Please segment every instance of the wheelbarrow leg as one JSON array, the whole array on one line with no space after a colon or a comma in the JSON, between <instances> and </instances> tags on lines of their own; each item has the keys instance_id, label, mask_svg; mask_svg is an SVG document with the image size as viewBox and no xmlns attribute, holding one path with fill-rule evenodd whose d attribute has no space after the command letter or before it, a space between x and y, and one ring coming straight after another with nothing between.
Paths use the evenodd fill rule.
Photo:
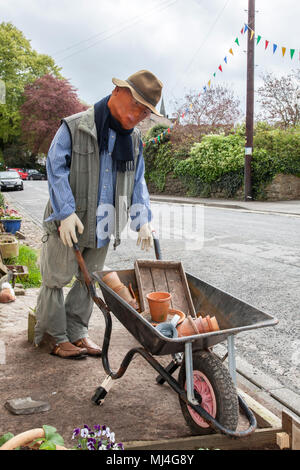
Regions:
<instances>
[{"instance_id":1,"label":"wheelbarrow leg","mask_svg":"<svg viewBox=\"0 0 300 470\"><path fill-rule=\"evenodd\" d=\"M165 369L171 376L180 366L182 362L182 353L178 353L173 355L172 354L173 358L172 360ZM162 385L165 383L165 379L160 375L159 374L156 378L156 382L160 385Z\"/></svg>"},{"instance_id":2,"label":"wheelbarrow leg","mask_svg":"<svg viewBox=\"0 0 300 470\"><path fill-rule=\"evenodd\" d=\"M113 380L111 376L108 375L102 383L96 390L95 393L91 399L94 404L98 405L102 405L107 394L113 384Z\"/></svg>"}]
</instances>

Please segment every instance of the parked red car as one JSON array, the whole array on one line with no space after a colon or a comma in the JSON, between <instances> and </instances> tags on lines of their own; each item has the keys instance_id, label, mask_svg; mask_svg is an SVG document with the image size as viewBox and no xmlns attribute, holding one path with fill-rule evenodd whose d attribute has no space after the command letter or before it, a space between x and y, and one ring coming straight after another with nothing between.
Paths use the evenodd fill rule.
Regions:
<instances>
[{"instance_id":1,"label":"parked red car","mask_svg":"<svg viewBox=\"0 0 300 470\"><path fill-rule=\"evenodd\" d=\"M28 173L22 169L20 168L10 168L6 171L14 170L18 172L22 180L27 180L28 178Z\"/></svg>"}]
</instances>

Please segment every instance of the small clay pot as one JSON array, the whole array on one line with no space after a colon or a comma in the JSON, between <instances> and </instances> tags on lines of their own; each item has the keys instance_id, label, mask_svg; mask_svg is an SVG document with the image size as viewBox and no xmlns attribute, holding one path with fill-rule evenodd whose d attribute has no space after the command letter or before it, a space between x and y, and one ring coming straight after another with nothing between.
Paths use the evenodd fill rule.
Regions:
<instances>
[{"instance_id":1,"label":"small clay pot","mask_svg":"<svg viewBox=\"0 0 300 470\"><path fill-rule=\"evenodd\" d=\"M201 316L199 317L198 318L194 320L200 334L204 333L205 332L203 323L202 318Z\"/></svg>"},{"instance_id":2,"label":"small clay pot","mask_svg":"<svg viewBox=\"0 0 300 470\"><path fill-rule=\"evenodd\" d=\"M199 331L196 324L195 320L190 317L192 316L188 316L181 324L177 326L177 330L178 334L179 337L186 336L190 336L192 335L199 334Z\"/></svg>"},{"instance_id":3,"label":"small clay pot","mask_svg":"<svg viewBox=\"0 0 300 470\"><path fill-rule=\"evenodd\" d=\"M110 272L108 273L102 277L103 282L107 284L113 290L122 284L118 275L116 272Z\"/></svg>"},{"instance_id":4,"label":"small clay pot","mask_svg":"<svg viewBox=\"0 0 300 470\"><path fill-rule=\"evenodd\" d=\"M133 297L129 289L123 284L121 287L120 286L116 292L116 293L132 306L133 308L137 308L138 306L136 299Z\"/></svg>"},{"instance_id":5,"label":"small clay pot","mask_svg":"<svg viewBox=\"0 0 300 470\"><path fill-rule=\"evenodd\" d=\"M219 331L220 329L220 328L216 319L214 315L213 317L210 318L210 320L212 327L212 331Z\"/></svg>"},{"instance_id":6,"label":"small clay pot","mask_svg":"<svg viewBox=\"0 0 300 470\"><path fill-rule=\"evenodd\" d=\"M198 317L195 321L196 324L200 333L206 333L220 330L218 323L215 317L210 317L210 315L206 315L205 317L198 316Z\"/></svg>"},{"instance_id":7,"label":"small clay pot","mask_svg":"<svg viewBox=\"0 0 300 470\"><path fill-rule=\"evenodd\" d=\"M170 315L174 316L175 315L179 315L180 318L177 323L177 326L182 323L185 319L186 317L185 313L181 311L176 309L172 309L170 308L168 312L168 316Z\"/></svg>"},{"instance_id":8,"label":"small clay pot","mask_svg":"<svg viewBox=\"0 0 300 470\"><path fill-rule=\"evenodd\" d=\"M153 292L146 295L148 302L152 321L159 323L161 322L165 322L167 318L170 306L171 294L167 292Z\"/></svg>"}]
</instances>

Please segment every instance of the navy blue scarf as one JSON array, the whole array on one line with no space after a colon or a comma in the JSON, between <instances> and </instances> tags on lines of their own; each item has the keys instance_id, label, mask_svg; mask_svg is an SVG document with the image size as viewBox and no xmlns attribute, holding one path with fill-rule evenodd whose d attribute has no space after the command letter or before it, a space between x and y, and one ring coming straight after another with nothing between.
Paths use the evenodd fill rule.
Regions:
<instances>
[{"instance_id":1,"label":"navy blue scarf","mask_svg":"<svg viewBox=\"0 0 300 470\"><path fill-rule=\"evenodd\" d=\"M109 99L111 95L109 95L98 102L94 105L95 117L95 122L97 131L97 135L100 154L104 151L108 151L108 144L109 128L113 129L116 133L116 140L112 156L113 161L116 163L116 170L122 172L134 170L134 161L133 148L131 134L134 129L127 130L122 128L121 124L112 116L107 105Z\"/></svg>"}]
</instances>

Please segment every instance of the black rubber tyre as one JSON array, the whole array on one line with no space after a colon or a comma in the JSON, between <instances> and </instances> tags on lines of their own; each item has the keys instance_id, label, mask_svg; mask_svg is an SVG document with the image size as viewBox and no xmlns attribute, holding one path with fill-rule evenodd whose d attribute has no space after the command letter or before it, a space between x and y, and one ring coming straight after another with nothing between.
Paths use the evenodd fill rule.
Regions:
<instances>
[{"instance_id":1,"label":"black rubber tyre","mask_svg":"<svg viewBox=\"0 0 300 470\"><path fill-rule=\"evenodd\" d=\"M216 414L215 418L221 425L230 430L235 431L237 427L239 414L239 408L237 392L234 384L228 371L219 359L214 355L207 351L198 351L193 353L193 371L199 371L206 376L213 390L215 396L216 406ZM179 398L181 409L186 422L194 434L199 435L211 434L216 432L213 428L200 426L193 418L186 403ZM185 389L186 378L184 359L179 372L178 380L181 387Z\"/></svg>"}]
</instances>

